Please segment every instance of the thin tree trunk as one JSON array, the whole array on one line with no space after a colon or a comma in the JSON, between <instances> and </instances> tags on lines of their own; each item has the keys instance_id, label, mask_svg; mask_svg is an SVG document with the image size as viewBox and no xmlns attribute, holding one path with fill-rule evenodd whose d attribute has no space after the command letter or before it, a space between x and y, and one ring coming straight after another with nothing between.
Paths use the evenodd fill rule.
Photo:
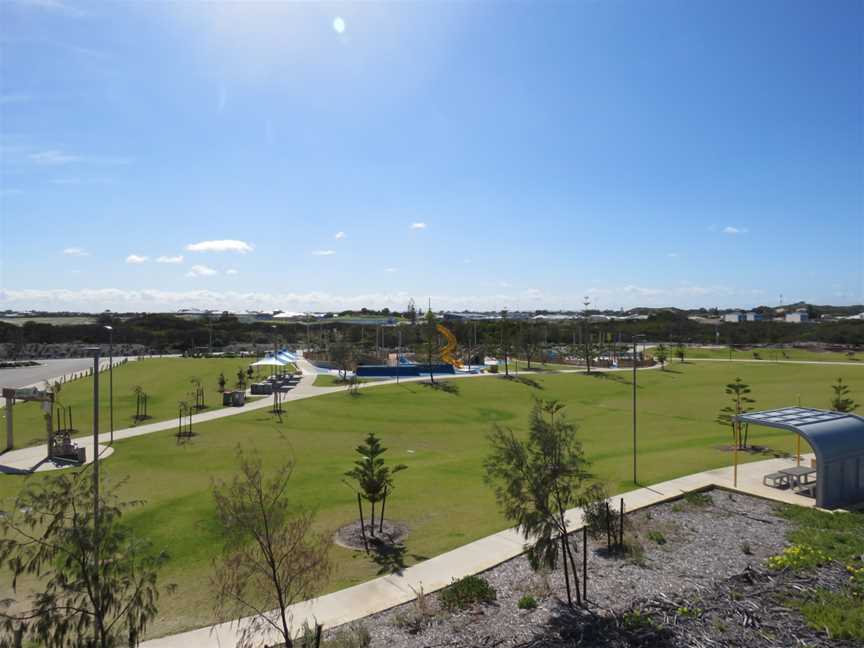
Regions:
<instances>
[{"instance_id":1,"label":"thin tree trunk","mask_svg":"<svg viewBox=\"0 0 864 648\"><path fill-rule=\"evenodd\" d=\"M365 523L363 515L362 503L362 499L360 493L357 493L357 499L359 512L361 524L361 532L363 540L365 552L366 550L367 554L369 550L365 532Z\"/></svg>"},{"instance_id":2,"label":"thin tree trunk","mask_svg":"<svg viewBox=\"0 0 864 648\"><path fill-rule=\"evenodd\" d=\"M568 604L571 608L573 606L568 568L566 541L566 534L561 534L562 556L564 567L564 577L565 581Z\"/></svg>"},{"instance_id":3,"label":"thin tree trunk","mask_svg":"<svg viewBox=\"0 0 864 648\"><path fill-rule=\"evenodd\" d=\"M569 541L565 542L568 560L569 559L572 572L572 577L576 594L577 602L578 606L582 603L581 599L579 578Z\"/></svg>"},{"instance_id":4,"label":"thin tree trunk","mask_svg":"<svg viewBox=\"0 0 864 648\"><path fill-rule=\"evenodd\" d=\"M588 579L587 572L587 549L588 545L587 532L587 525L583 525L583 530L583 579L582 583L583 595L583 600L587 601L587 583Z\"/></svg>"},{"instance_id":5,"label":"thin tree trunk","mask_svg":"<svg viewBox=\"0 0 864 648\"><path fill-rule=\"evenodd\" d=\"M379 533L383 533L383 525L385 508L386 504L387 492L385 489L383 496L380 514L379 517Z\"/></svg>"},{"instance_id":6,"label":"thin tree trunk","mask_svg":"<svg viewBox=\"0 0 864 648\"><path fill-rule=\"evenodd\" d=\"M371 523L370 528L372 537L375 537L375 502L373 499L371 502Z\"/></svg>"}]
</instances>

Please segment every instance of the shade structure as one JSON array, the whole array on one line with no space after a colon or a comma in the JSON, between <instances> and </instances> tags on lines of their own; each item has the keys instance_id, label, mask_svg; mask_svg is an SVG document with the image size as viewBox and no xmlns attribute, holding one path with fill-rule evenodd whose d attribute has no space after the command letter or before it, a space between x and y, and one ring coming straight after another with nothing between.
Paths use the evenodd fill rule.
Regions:
<instances>
[{"instance_id":1,"label":"shade structure","mask_svg":"<svg viewBox=\"0 0 864 648\"><path fill-rule=\"evenodd\" d=\"M268 356L251 364L251 366L271 366L284 367L289 363L280 360L276 357Z\"/></svg>"},{"instance_id":2,"label":"shade structure","mask_svg":"<svg viewBox=\"0 0 864 648\"><path fill-rule=\"evenodd\" d=\"M733 418L741 423L759 425L789 430L801 435L810 445L816 456L817 470L816 493L817 506L828 509L854 506L864 503L864 418L850 413L798 407L789 407L779 409L747 413Z\"/></svg>"}]
</instances>

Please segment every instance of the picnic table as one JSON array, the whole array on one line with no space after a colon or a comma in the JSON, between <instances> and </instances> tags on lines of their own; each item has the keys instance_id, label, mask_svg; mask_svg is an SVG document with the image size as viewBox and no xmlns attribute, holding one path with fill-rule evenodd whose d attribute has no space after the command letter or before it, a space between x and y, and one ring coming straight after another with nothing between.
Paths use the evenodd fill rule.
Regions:
<instances>
[{"instance_id":1,"label":"picnic table","mask_svg":"<svg viewBox=\"0 0 864 648\"><path fill-rule=\"evenodd\" d=\"M788 476L791 487L796 489L799 493L807 492L813 489L815 482L810 482L810 477L816 474L816 469L811 467L798 466L779 470L780 473Z\"/></svg>"}]
</instances>

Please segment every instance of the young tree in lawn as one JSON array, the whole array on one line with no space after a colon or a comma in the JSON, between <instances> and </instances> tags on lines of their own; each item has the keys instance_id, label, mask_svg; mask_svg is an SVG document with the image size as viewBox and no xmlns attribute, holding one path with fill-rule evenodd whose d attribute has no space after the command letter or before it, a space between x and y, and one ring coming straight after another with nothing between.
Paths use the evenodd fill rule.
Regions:
<instances>
[{"instance_id":1,"label":"young tree in lawn","mask_svg":"<svg viewBox=\"0 0 864 648\"><path fill-rule=\"evenodd\" d=\"M430 308L426 313L425 317L426 327L426 338L427 361L429 370L430 382L434 385L433 357L438 334L437 329L437 320L433 311Z\"/></svg>"},{"instance_id":2,"label":"young tree in lawn","mask_svg":"<svg viewBox=\"0 0 864 648\"><path fill-rule=\"evenodd\" d=\"M365 442L355 449L359 457L354 463L354 468L344 474L353 482L353 486L362 498L369 502L371 507L371 535L375 537L375 515L377 502L382 501L379 529L383 523L384 509L387 497L394 489L393 476L400 471L405 470L407 466L400 464L390 467L386 465L383 456L387 449L382 446L381 442L374 433L370 432L365 439ZM363 518L361 509L360 514L362 527Z\"/></svg>"},{"instance_id":3,"label":"young tree in lawn","mask_svg":"<svg viewBox=\"0 0 864 648\"><path fill-rule=\"evenodd\" d=\"M654 356L661 366L661 370L665 370L665 364L668 358L668 352L665 346L661 342L655 350Z\"/></svg>"},{"instance_id":4,"label":"young tree in lawn","mask_svg":"<svg viewBox=\"0 0 864 648\"><path fill-rule=\"evenodd\" d=\"M532 410L528 439L523 441L510 430L496 425L488 437L492 450L484 463L486 480L494 489L496 498L506 517L516 524L526 539L534 542L526 550L532 568L555 568L560 557L563 564L568 603L573 606L572 590L575 586L577 604L581 602L578 574L567 532L565 511L578 503L584 495L584 485L591 476L588 471L589 463L584 456L581 443L576 437L577 427L565 419L561 412L563 405L557 401L536 400Z\"/></svg>"},{"instance_id":5,"label":"young tree in lawn","mask_svg":"<svg viewBox=\"0 0 864 648\"><path fill-rule=\"evenodd\" d=\"M732 426L733 443L737 443L739 449L745 449L748 445L749 424L744 424L742 433L742 426L734 421L734 417L753 410L752 406L756 401L750 397L751 391L750 386L742 382L740 377L736 377L735 381L725 386L725 393L731 397L731 403L722 409L716 419L718 423Z\"/></svg>"},{"instance_id":6,"label":"young tree in lawn","mask_svg":"<svg viewBox=\"0 0 864 648\"><path fill-rule=\"evenodd\" d=\"M238 367L236 377L237 377L236 388L240 390L244 390L246 382L246 376L244 370Z\"/></svg>"},{"instance_id":7,"label":"young tree in lawn","mask_svg":"<svg viewBox=\"0 0 864 648\"><path fill-rule=\"evenodd\" d=\"M681 363L685 362L686 351L686 347L682 342L676 343L675 354L679 359Z\"/></svg>"},{"instance_id":8,"label":"young tree in lawn","mask_svg":"<svg viewBox=\"0 0 864 648\"><path fill-rule=\"evenodd\" d=\"M291 604L314 595L330 573L329 542L327 537L314 531L314 512L299 508L290 496L289 485L295 463L291 458L266 476L259 456L248 456L238 447L239 473L229 482L217 481L213 486L217 519L224 542L222 553L214 562L213 588L215 593L217 614L235 617L238 623L247 615L252 618L242 626L238 646L249 647L260 645L259 637L262 632L275 631L286 648L293 648L295 633L288 608ZM276 615L267 613L275 607Z\"/></svg>"},{"instance_id":9,"label":"young tree in lawn","mask_svg":"<svg viewBox=\"0 0 864 648\"><path fill-rule=\"evenodd\" d=\"M218 380L218 390L221 394L225 391L225 387L227 382L224 373L220 372L220 374Z\"/></svg>"},{"instance_id":10,"label":"young tree in lawn","mask_svg":"<svg viewBox=\"0 0 864 648\"><path fill-rule=\"evenodd\" d=\"M834 411L841 412L853 412L858 406L856 402L850 397L850 390L848 385L844 383L842 377L837 379L837 382L831 386L833 393L831 400L831 406Z\"/></svg>"},{"instance_id":11,"label":"young tree in lawn","mask_svg":"<svg viewBox=\"0 0 864 648\"><path fill-rule=\"evenodd\" d=\"M168 557L163 553L156 552L121 521L123 511L138 502L118 503L116 493L121 485L109 486L102 480L97 519L94 509L93 485L88 472L55 475L26 485L9 514L0 520L0 565L11 578L13 592L21 576L34 577L33 592L15 613L4 610L0 615L4 635L46 646L104 648L119 646L136 646L156 614L159 595L158 572ZM13 645L0 641L0 645Z\"/></svg>"},{"instance_id":12,"label":"young tree in lawn","mask_svg":"<svg viewBox=\"0 0 864 648\"><path fill-rule=\"evenodd\" d=\"M330 345L329 352L331 360L335 363L340 373L341 378L343 381L347 380L348 372L354 370L355 366L355 354L354 347L344 335L338 335L333 343Z\"/></svg>"},{"instance_id":13,"label":"young tree in lawn","mask_svg":"<svg viewBox=\"0 0 864 648\"><path fill-rule=\"evenodd\" d=\"M519 329L519 345L522 352L525 356L527 363L527 370L531 370L531 361L540 353L542 346L539 341L535 327L531 324L526 325L528 326Z\"/></svg>"},{"instance_id":14,"label":"young tree in lawn","mask_svg":"<svg viewBox=\"0 0 864 648\"><path fill-rule=\"evenodd\" d=\"M247 382L251 383L255 372L252 366L250 365L246 368L246 372Z\"/></svg>"},{"instance_id":15,"label":"young tree in lawn","mask_svg":"<svg viewBox=\"0 0 864 648\"><path fill-rule=\"evenodd\" d=\"M505 376L509 377L509 360L512 353L512 337L511 324L508 315L507 309L501 311L499 323L499 329L498 352L503 356L504 362Z\"/></svg>"}]
</instances>

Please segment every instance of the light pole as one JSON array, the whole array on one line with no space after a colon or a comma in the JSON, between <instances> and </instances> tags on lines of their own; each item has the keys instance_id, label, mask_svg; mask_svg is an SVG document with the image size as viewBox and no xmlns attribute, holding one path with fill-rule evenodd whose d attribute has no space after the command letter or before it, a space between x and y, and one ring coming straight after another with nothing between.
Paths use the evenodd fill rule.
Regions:
<instances>
[{"instance_id":1,"label":"light pole","mask_svg":"<svg viewBox=\"0 0 864 648\"><path fill-rule=\"evenodd\" d=\"M99 460L98 440L99 432L99 377L100 347L94 347L87 349L93 352L94 361L93 370L93 476L94 537L94 563L97 567L95 582L96 603L98 606L101 599L99 581L99 557L98 552L99 546L98 542L99 534Z\"/></svg>"},{"instance_id":2,"label":"light pole","mask_svg":"<svg viewBox=\"0 0 864 648\"><path fill-rule=\"evenodd\" d=\"M632 382L633 386L632 391L632 435L633 457L633 480L634 484L638 484L637 477L637 383L637 349L638 341L645 337L641 335L633 335L633 373Z\"/></svg>"},{"instance_id":3,"label":"light pole","mask_svg":"<svg viewBox=\"0 0 864 648\"><path fill-rule=\"evenodd\" d=\"M109 420L110 442L113 446L114 419L113 412L113 326L107 325L103 327L109 331Z\"/></svg>"}]
</instances>

